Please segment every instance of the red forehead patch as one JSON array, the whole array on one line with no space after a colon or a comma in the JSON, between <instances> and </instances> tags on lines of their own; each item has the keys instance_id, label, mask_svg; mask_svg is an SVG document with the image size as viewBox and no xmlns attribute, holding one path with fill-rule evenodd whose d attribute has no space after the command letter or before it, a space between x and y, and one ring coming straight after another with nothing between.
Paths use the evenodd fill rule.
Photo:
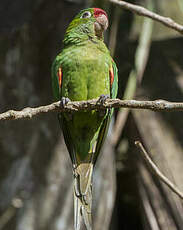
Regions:
<instances>
[{"instance_id":1,"label":"red forehead patch","mask_svg":"<svg viewBox=\"0 0 183 230\"><path fill-rule=\"evenodd\" d=\"M99 8L94 8L94 16L97 17L100 15L102 15L102 14L106 16L107 18L107 15L105 11Z\"/></svg>"}]
</instances>

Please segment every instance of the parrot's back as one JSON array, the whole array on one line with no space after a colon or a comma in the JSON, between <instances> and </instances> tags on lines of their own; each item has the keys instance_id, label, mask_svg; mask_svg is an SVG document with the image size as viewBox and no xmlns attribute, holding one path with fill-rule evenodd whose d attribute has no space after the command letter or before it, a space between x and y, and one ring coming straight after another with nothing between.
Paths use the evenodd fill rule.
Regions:
<instances>
[{"instance_id":1,"label":"parrot's back","mask_svg":"<svg viewBox=\"0 0 183 230\"><path fill-rule=\"evenodd\" d=\"M111 62L111 58L107 49L104 43L100 42L100 44L96 44L91 42L91 40L77 46L74 45L67 48L64 48L60 55L59 54L56 58L54 69L56 75L60 66L61 67L63 76L62 83L61 96L67 97L71 100L86 100L99 97L102 93L105 94L110 94L109 70Z\"/></svg>"},{"instance_id":2,"label":"parrot's back","mask_svg":"<svg viewBox=\"0 0 183 230\"><path fill-rule=\"evenodd\" d=\"M61 92L61 97L64 97L68 98L72 101L76 101L92 99L100 97L102 95L110 95L110 89L109 70L111 62L111 58L108 54L108 51L105 46L101 47L97 47L97 45L91 42L75 47L71 46L63 50L61 54L57 56L55 63L54 69L56 73L59 72L59 68L61 67L63 76ZM75 154L78 163L85 161L90 158L91 152L92 154L95 146L96 148L96 143L102 122L106 116L107 112L102 116L100 111L93 110L88 112L82 112L74 113L71 115L64 113L61 119L62 129L67 128L69 135L70 140L67 140L66 141L67 145L71 146L71 141L74 148ZM69 138L64 135L66 140L67 139Z\"/></svg>"}]
</instances>

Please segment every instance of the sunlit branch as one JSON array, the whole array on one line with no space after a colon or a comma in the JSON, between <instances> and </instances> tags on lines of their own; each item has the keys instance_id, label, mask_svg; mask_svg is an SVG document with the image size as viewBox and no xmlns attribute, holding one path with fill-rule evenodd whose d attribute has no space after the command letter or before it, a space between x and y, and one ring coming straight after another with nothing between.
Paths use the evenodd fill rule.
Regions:
<instances>
[{"instance_id":1,"label":"sunlit branch","mask_svg":"<svg viewBox=\"0 0 183 230\"><path fill-rule=\"evenodd\" d=\"M40 114L52 112L79 111L87 111L95 109L102 110L100 109L113 108L120 108L141 109L147 109L155 111L183 111L183 103L170 102L162 100L148 101L127 100L113 99L106 99L105 103L102 103L97 100L99 99L92 99L94 100L82 101L68 102L68 104L64 106L64 108L60 107L60 103L59 101L48 105L32 108L28 107L20 111L10 110L6 112L0 114L0 120L14 120L28 118L32 118L32 117Z\"/></svg>"},{"instance_id":2,"label":"sunlit branch","mask_svg":"<svg viewBox=\"0 0 183 230\"><path fill-rule=\"evenodd\" d=\"M171 18L162 16L156 13L151 12L153 11L148 10L145 8L138 5L132 4L124 1L114 0L109 0L109 1L118 5L125 9L129 10L136 14L143 16L148 17L158 22L159 22L164 25L182 34L183 34L183 26L177 23L173 20Z\"/></svg>"}]
</instances>

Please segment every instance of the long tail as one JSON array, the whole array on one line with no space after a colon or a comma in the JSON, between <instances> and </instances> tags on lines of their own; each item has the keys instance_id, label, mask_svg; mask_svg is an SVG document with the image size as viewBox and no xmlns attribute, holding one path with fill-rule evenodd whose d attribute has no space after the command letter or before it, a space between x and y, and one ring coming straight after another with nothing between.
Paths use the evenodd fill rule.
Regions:
<instances>
[{"instance_id":1,"label":"long tail","mask_svg":"<svg viewBox=\"0 0 183 230\"><path fill-rule=\"evenodd\" d=\"M76 167L74 170L74 229L76 230L80 230L81 226L81 223L85 222L84 223L85 225L87 230L92 230L92 220L91 216L92 200L92 184L93 164L91 163L82 163Z\"/></svg>"}]
</instances>

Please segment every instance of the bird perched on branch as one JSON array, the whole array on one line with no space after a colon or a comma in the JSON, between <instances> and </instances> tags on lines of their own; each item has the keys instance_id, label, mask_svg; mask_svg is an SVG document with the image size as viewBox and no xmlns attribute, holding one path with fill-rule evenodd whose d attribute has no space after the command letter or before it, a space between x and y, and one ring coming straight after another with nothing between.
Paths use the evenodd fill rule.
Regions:
<instances>
[{"instance_id":1,"label":"bird perched on branch","mask_svg":"<svg viewBox=\"0 0 183 230\"><path fill-rule=\"evenodd\" d=\"M60 54L54 60L52 67L52 84L54 96L56 100L61 100L61 107L70 101L77 101L98 98L100 103L105 103L106 98L116 98L118 85L117 68L103 40L103 32L108 28L108 17L104 10L97 8L90 8L81 11L72 21L66 31L65 36L63 41L64 47ZM72 162L74 179L74 224L75 230L79 230L83 220L87 230L92 230L91 214L92 198L92 175L94 166L105 138L112 113L112 108L100 111L96 110L71 113L65 112L58 115L59 122L62 128L64 137L70 156Z\"/></svg>"}]
</instances>

